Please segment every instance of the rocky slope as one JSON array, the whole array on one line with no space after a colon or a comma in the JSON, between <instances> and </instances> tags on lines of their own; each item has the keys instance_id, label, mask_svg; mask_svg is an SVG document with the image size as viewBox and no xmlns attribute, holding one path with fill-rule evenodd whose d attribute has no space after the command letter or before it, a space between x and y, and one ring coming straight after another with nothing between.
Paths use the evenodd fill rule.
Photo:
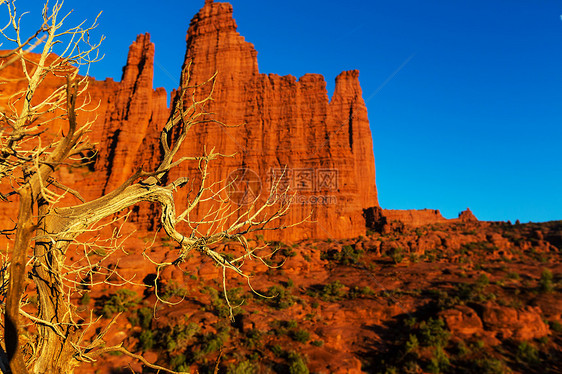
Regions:
<instances>
[{"instance_id":1,"label":"rocky slope","mask_svg":"<svg viewBox=\"0 0 562 374\"><path fill-rule=\"evenodd\" d=\"M281 268L267 270L254 263L252 283L256 290L273 298L266 298L252 294L245 282L233 276L228 278L228 296L233 305L244 304L235 310L235 321L230 323L218 268L196 256L177 269L165 272L158 287L168 302L182 302L177 305L159 304L153 317L154 288L137 288L133 303L113 331L113 343L124 341L131 350L144 353L150 361L193 372L212 373L218 361L219 373L424 373L560 373L562 368L558 359L562 353L562 269L561 264L562 222L517 225L470 221L459 221L413 227L405 226L396 231L370 232L366 236L344 240L307 240L297 243L271 243L281 249L272 259L273 266L285 262ZM84 307L95 309L107 321L124 297L117 287L102 292L92 290ZM104 365L96 364L99 373L130 373L128 357L105 356ZM155 258L166 257L168 242L157 242L150 252ZM155 271L147 268L129 269L133 259L118 268L141 275ZM127 244L129 253L142 243L142 238ZM144 372L140 363L130 366L134 372ZM254 244L264 244L259 238ZM83 373L92 371L86 366Z\"/></svg>"}]
</instances>

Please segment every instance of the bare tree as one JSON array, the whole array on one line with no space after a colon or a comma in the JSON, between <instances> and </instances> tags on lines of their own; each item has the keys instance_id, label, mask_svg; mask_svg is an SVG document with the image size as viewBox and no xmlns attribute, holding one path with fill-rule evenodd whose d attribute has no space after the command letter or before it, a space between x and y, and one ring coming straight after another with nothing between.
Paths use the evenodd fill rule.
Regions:
<instances>
[{"instance_id":1,"label":"bare tree","mask_svg":"<svg viewBox=\"0 0 562 374\"><path fill-rule=\"evenodd\" d=\"M168 372L172 371L149 363L140 356L130 353L122 345L106 346L103 341L109 326L97 334L87 334L97 320L92 314L86 319L78 313L74 301L84 285L91 287L105 283L113 270L104 265L105 256L97 261L90 261L89 254L104 245L112 252L117 248L118 234L103 241L86 235L121 220L117 214L143 201L157 203L161 208L160 224L167 235L177 243L178 251L175 261L155 263L159 274L164 267L181 263L193 249L210 258L223 269L223 286L226 287L225 272L229 269L249 279L240 266L249 258L261 259L254 248L249 247L245 237L250 232L271 228L270 224L287 212L288 206L269 199L259 206L232 207L225 196L225 185L210 182L210 163L221 155L213 150L193 157L179 157L178 153L192 127L213 120L205 110L213 90L214 76L202 86L189 86L189 64L182 73L183 81L160 137L163 155L156 167L150 170L139 169L114 191L92 201L84 201L79 192L62 184L56 172L62 167L80 166L90 161L82 155L94 147L86 136L93 122L79 123L78 114L91 104L88 98L88 78L78 75L78 68L96 61L99 42L91 43L89 36L96 23L63 29L63 23L69 15L61 13L62 2L56 2L50 8L47 2L42 11L42 25L28 37L24 37L14 0L0 0L0 6L7 11L10 20L0 31L5 40L14 46L1 56L0 71L12 63L21 66L22 89L6 98L1 98L0 129L0 179L3 187L10 186L10 191L0 196L4 200L15 200L19 204L15 228L3 228L2 233L11 238L10 253L2 268L9 278L5 300L4 327L5 348L12 373L70 373L81 363L94 361L104 352L119 351L142 361L145 365ZM195 163L200 175L199 182L194 186L186 176L167 184L167 172L185 162ZM234 259L212 249L214 244L227 239L240 241L246 250ZM55 77L62 83L45 98L35 95L48 76ZM24 296L26 278L33 280L32 291L37 293L37 307L27 305ZM196 206L205 201L215 203L205 217L194 218L190 214ZM187 206L176 207L173 196L181 187L190 191ZM82 249L83 261L70 261L67 254L72 247ZM73 196L82 202L69 204L68 196ZM0 79L0 84L13 85L14 81ZM32 57L29 53L33 48L40 51ZM270 194L280 195L275 185Z\"/></svg>"}]
</instances>

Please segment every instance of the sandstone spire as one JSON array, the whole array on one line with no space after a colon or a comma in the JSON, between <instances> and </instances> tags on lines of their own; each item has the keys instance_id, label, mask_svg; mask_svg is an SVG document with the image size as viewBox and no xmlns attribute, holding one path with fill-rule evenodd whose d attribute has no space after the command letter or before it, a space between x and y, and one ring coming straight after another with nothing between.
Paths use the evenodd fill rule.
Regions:
<instances>
[{"instance_id":1,"label":"sandstone spire","mask_svg":"<svg viewBox=\"0 0 562 374\"><path fill-rule=\"evenodd\" d=\"M195 129L194 148L203 151L203 145L216 147L223 154L236 154L236 157L224 159L215 163L215 181L225 179L231 171L241 167L249 168L259 175L266 193L273 174L286 167L288 181L302 202L294 205L287 224L302 220L312 212L315 223L302 225L282 233L284 239L299 239L307 237L348 237L364 234L365 226L362 209L378 205L375 183L375 171L371 136L367 113L358 79L358 71L343 72L336 79L336 88L331 102L328 97L324 77L316 74L307 74L299 79L289 76L259 74L256 49L238 33L231 4L208 2L193 18L187 31L185 64L191 63L193 83L202 83L214 74L218 73L213 99L208 109L218 120L231 125L246 124L235 128L222 128L211 125Z\"/></svg>"},{"instance_id":2,"label":"sandstone spire","mask_svg":"<svg viewBox=\"0 0 562 374\"><path fill-rule=\"evenodd\" d=\"M147 162L156 155L147 155L146 149L142 149L143 143L156 143L158 129L162 126L167 116L166 93L164 89L153 90L154 46L150 41L150 34L140 34L130 46L126 64L123 70L122 79L105 119L97 168L107 170L107 177L103 192L107 192L116 187L125 180L134 168L139 166L142 159Z\"/></svg>"},{"instance_id":3,"label":"sandstone spire","mask_svg":"<svg viewBox=\"0 0 562 374\"><path fill-rule=\"evenodd\" d=\"M347 238L365 234L363 209L378 205L375 183L375 171L370 128L359 82L359 72L354 70L341 73L337 78L333 98L329 99L324 78L317 74L307 74L299 78L259 73L256 49L238 33L231 4L208 1L193 19L187 32L185 63L191 62L192 83L200 83L218 73L213 98L206 108L214 118L227 124L241 126L225 128L213 123L196 126L189 133L190 141L177 157L198 155L213 147L222 154L235 156L215 160L210 167L209 183L224 181L230 173L240 168L252 169L262 184L262 197L267 196L273 179L281 176L284 170L283 183L289 186L297 198L283 225L291 225L310 216L309 222L283 231L265 232L268 239L296 240L306 238ZM83 174L69 173L61 179L66 185L88 186L86 199L99 196L115 188L140 167L149 170L151 165L159 156L158 134L169 114L164 89L153 89L154 46L148 33L137 37L130 47L121 82L91 80L89 87L94 112L84 114L78 121L97 118L89 138L100 145L95 170ZM132 219L143 229L152 229L152 217L158 217L153 207L143 207ZM197 166L186 163L169 173L169 181L181 176L198 176ZM204 205L190 217L201 218L207 211ZM185 204L186 194L179 194L178 205ZM2 74L11 74L11 69L5 69ZM50 87L56 87L58 83L53 81Z\"/></svg>"}]
</instances>

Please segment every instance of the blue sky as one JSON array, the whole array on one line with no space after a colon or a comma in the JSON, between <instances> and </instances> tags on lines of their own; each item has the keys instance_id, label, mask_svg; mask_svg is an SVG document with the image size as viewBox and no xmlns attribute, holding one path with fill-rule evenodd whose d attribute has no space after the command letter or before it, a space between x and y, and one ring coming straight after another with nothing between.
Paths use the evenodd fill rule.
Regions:
<instances>
[{"instance_id":1,"label":"blue sky","mask_svg":"<svg viewBox=\"0 0 562 374\"><path fill-rule=\"evenodd\" d=\"M231 0L239 32L257 48L260 72L299 76L308 72L324 74L331 93L335 76L343 70L358 69L373 133L378 186L381 207L395 209L428 208L438 209L450 219L469 206L478 218L486 220L539 221L562 219L562 3L558 0L475 0L471 1L403 0L340 1L300 0L269 1ZM103 10L98 31L107 37L101 49L106 59L92 67L91 74L97 78L113 77L119 81L129 45L139 33L150 32L156 47L155 87L164 86L169 91L177 85L185 48L185 33L192 17L203 4L203 0L164 0L160 2L142 0L94 1L66 0L65 9L75 9L74 19L91 18Z\"/></svg>"}]
</instances>

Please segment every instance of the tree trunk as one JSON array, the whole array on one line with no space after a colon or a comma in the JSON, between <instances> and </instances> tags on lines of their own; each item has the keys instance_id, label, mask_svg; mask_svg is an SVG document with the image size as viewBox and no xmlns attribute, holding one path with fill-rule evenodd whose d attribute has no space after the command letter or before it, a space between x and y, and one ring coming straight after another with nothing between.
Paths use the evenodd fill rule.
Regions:
<instances>
[{"instance_id":1,"label":"tree trunk","mask_svg":"<svg viewBox=\"0 0 562 374\"><path fill-rule=\"evenodd\" d=\"M13 252L12 254L10 268L10 277L6 300L5 319L4 318L5 328L5 344L9 362L12 373L17 374L27 373L27 371L23 357L21 342L21 329L19 325L19 314L20 302L24 289L25 278L26 256L35 228L33 220L33 201L31 187L25 184L18 192L20 197L17 228Z\"/></svg>"},{"instance_id":2,"label":"tree trunk","mask_svg":"<svg viewBox=\"0 0 562 374\"><path fill-rule=\"evenodd\" d=\"M38 318L44 321L49 321L53 325L38 324L39 339L32 372L37 373L72 374L79 361L74 358L77 351L71 343L78 343L78 329L70 318L74 313L69 309L73 306L66 300L62 282L60 264L66 259L63 253L68 245L68 242L52 242L48 237L49 230L46 226L46 218L49 213L49 205L39 202L39 217L44 217L37 231L37 238L46 238L37 240L34 249L34 255L35 261L32 274L36 286L39 299L39 308Z\"/></svg>"}]
</instances>

